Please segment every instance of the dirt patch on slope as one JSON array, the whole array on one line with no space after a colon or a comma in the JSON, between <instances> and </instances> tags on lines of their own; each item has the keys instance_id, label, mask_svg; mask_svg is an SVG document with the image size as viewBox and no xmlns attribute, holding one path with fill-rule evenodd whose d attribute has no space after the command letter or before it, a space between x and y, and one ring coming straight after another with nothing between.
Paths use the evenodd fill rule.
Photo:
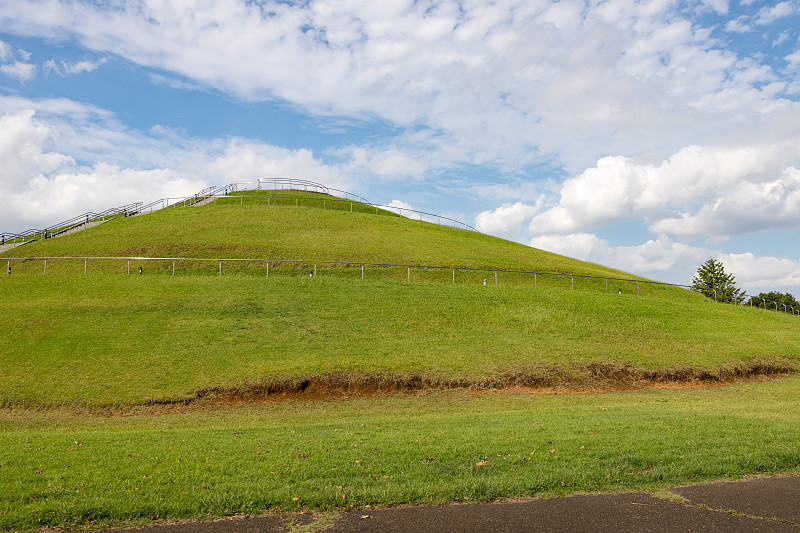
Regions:
<instances>
[{"instance_id":1,"label":"dirt patch on slope","mask_svg":"<svg viewBox=\"0 0 800 533\"><path fill-rule=\"evenodd\" d=\"M651 388L694 388L719 386L744 381L756 381L798 372L798 361L788 358L777 360L754 360L714 370L685 367L662 369L645 369L632 365L617 363L591 363L580 365L546 366L507 371L494 376L478 378L461 377L457 378L419 373L357 373L337 372L319 375L300 375L287 378L271 378L196 389L193 402L221 404L280 401L290 399L331 400L399 394L423 394L428 392L448 390L464 390L476 393L491 392L523 392L548 394L606 392Z\"/></svg>"}]
</instances>

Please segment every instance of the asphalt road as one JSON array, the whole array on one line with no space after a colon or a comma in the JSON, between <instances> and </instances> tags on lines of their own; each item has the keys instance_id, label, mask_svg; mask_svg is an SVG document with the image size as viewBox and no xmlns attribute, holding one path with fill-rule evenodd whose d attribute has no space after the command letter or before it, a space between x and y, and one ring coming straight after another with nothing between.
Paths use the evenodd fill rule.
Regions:
<instances>
[{"instance_id":1,"label":"asphalt road","mask_svg":"<svg viewBox=\"0 0 800 533\"><path fill-rule=\"evenodd\" d=\"M654 532L662 533L685 532L781 532L800 533L800 477L779 477L678 487L669 491L677 497L658 497L642 492L587 495L504 503L365 509L344 512L327 527L315 530L329 533L391 533L427 531L492 533L519 532L543 533L548 532ZM162 525L127 531L147 533L284 533L294 529L286 524L292 520L296 527L314 523L315 517L307 514L229 519L211 522Z\"/></svg>"}]
</instances>

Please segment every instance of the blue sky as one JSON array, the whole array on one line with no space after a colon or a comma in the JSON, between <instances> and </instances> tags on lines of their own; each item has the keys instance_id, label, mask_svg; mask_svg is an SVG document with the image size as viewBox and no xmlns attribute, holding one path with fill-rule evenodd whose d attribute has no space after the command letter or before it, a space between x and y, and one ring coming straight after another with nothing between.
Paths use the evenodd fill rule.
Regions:
<instances>
[{"instance_id":1,"label":"blue sky","mask_svg":"<svg viewBox=\"0 0 800 533\"><path fill-rule=\"evenodd\" d=\"M721 260L747 292L800 290L800 2L627 0L369 1L120 1L0 0L0 231L14 231L44 226L89 210L192 193L208 185L280 176L310 179L362 195L368 199L453 216L485 232L555 252L675 283L688 283L697 266L710 256Z\"/></svg>"}]
</instances>

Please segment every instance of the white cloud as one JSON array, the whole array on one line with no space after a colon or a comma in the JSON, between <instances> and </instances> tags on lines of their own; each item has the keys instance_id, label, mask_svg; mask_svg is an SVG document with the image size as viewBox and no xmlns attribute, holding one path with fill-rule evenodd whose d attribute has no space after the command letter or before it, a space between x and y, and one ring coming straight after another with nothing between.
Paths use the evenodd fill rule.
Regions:
<instances>
[{"instance_id":1,"label":"white cloud","mask_svg":"<svg viewBox=\"0 0 800 533\"><path fill-rule=\"evenodd\" d=\"M676 242L665 236L634 246L611 246L608 241L588 232L562 235L549 235L533 238L529 244L537 248L583 260L610 266L655 280L689 286L699 266L710 256L722 262L726 271L734 275L738 286L751 295L772 291L797 293L800 289L800 260L782 259L770 256L758 257L751 253L739 254L724 253L717 249L692 246Z\"/></svg>"},{"instance_id":2,"label":"white cloud","mask_svg":"<svg viewBox=\"0 0 800 533\"><path fill-rule=\"evenodd\" d=\"M18 61L13 62L15 63L0 65L0 72L8 76L16 79L22 82L28 81L34 77L36 69L35 65Z\"/></svg>"},{"instance_id":3,"label":"white cloud","mask_svg":"<svg viewBox=\"0 0 800 533\"><path fill-rule=\"evenodd\" d=\"M747 33L753 31L752 27L749 23L747 17L742 17L728 21L725 25L725 30L729 32L736 33Z\"/></svg>"},{"instance_id":4,"label":"white cloud","mask_svg":"<svg viewBox=\"0 0 800 533\"><path fill-rule=\"evenodd\" d=\"M691 146L684 148L659 164L650 164L619 156L602 158L595 166L564 182L556 205L533 217L528 228L532 234L566 233L596 228L623 220L643 217L650 222L652 233L678 235L693 238L705 236L727 236L771 228L800 227L800 173L794 165L800 161L800 143L789 138L784 142L766 145L720 146Z\"/></svg>"},{"instance_id":5,"label":"white cloud","mask_svg":"<svg viewBox=\"0 0 800 533\"><path fill-rule=\"evenodd\" d=\"M120 124L108 111L64 99L30 100L18 97L0 97L0 204L0 231L19 231L32 227L44 227L87 211L100 211L113 206L136 202L149 202L159 198L190 195L210 184L222 185L232 182L254 181L258 178L287 177L310 179L341 190L353 190L352 169L358 164L346 159L337 165L325 164L306 149L288 149L242 138L203 140L189 138L164 128L154 128L146 133L130 130ZM118 146L126 146L124 153L118 150Z\"/></svg>"},{"instance_id":6,"label":"white cloud","mask_svg":"<svg viewBox=\"0 0 800 533\"><path fill-rule=\"evenodd\" d=\"M409 204L400 200L395 199L389 202L388 206L391 207L396 208L395 211L399 214L407 218L417 220L421 220L422 218L421 214L419 213Z\"/></svg>"},{"instance_id":7,"label":"white cloud","mask_svg":"<svg viewBox=\"0 0 800 533\"><path fill-rule=\"evenodd\" d=\"M729 10L728 0L702 0L702 4L708 8L720 14L728 14Z\"/></svg>"},{"instance_id":8,"label":"white cloud","mask_svg":"<svg viewBox=\"0 0 800 533\"><path fill-rule=\"evenodd\" d=\"M607 240L599 238L594 234L582 233L538 236L532 239L529 244L534 247L575 258L614 267L621 270L646 276L661 281L682 284L689 284L692 275L703 260L710 256L713 252L705 248L694 247L674 241L665 235L639 245L631 246L611 246Z\"/></svg>"},{"instance_id":9,"label":"white cloud","mask_svg":"<svg viewBox=\"0 0 800 533\"><path fill-rule=\"evenodd\" d=\"M513 239L517 239L521 236L524 225L540 210L541 205L529 205L521 202L517 202L513 204L505 204L493 210L480 212L476 217L474 223L476 229L481 232Z\"/></svg>"},{"instance_id":10,"label":"white cloud","mask_svg":"<svg viewBox=\"0 0 800 533\"><path fill-rule=\"evenodd\" d=\"M719 258L725 266L726 271L734 274L738 286L743 287L751 294L774 291L783 292L791 292L795 297L800 297L800 260L782 259L770 256L766 257L757 257L750 253L742 254L720 254Z\"/></svg>"},{"instance_id":11,"label":"white cloud","mask_svg":"<svg viewBox=\"0 0 800 533\"><path fill-rule=\"evenodd\" d=\"M3 41L0 41L0 61L6 61L12 58L12 50L11 46Z\"/></svg>"},{"instance_id":12,"label":"white cloud","mask_svg":"<svg viewBox=\"0 0 800 533\"><path fill-rule=\"evenodd\" d=\"M358 172L366 172L375 176L386 178L410 177L415 178L421 178L428 168L425 163L407 153L396 149L390 149L359 147L349 147L338 152L339 156L346 157L352 170Z\"/></svg>"},{"instance_id":13,"label":"white cloud","mask_svg":"<svg viewBox=\"0 0 800 533\"><path fill-rule=\"evenodd\" d=\"M677 216L663 219L653 223L650 229L657 233L667 233L675 235L695 236L712 235L724 236L758 231L764 229L800 226L800 170L791 166L777 179L766 182L754 182L742 180L737 183L732 183L730 191L722 195L712 203L707 203L694 213L682 213Z\"/></svg>"},{"instance_id":14,"label":"white cloud","mask_svg":"<svg viewBox=\"0 0 800 533\"><path fill-rule=\"evenodd\" d=\"M73 158L52 148L56 143L60 130L37 119L33 109L0 115L0 165L5 170L0 176L0 223L3 231L21 231L29 226L43 227L90 210L99 211L117 205L168 195L187 194L202 183L181 177L178 172L169 170L144 170L123 169L100 161L91 167L79 166Z\"/></svg>"},{"instance_id":15,"label":"white cloud","mask_svg":"<svg viewBox=\"0 0 800 533\"><path fill-rule=\"evenodd\" d=\"M777 90L764 88L777 76L769 68L740 58L712 37L711 30L691 21L675 2L536 2L508 0L492 3L444 1L431 5L415 2L367 3L357 0L337 2L335 8L320 2L289 3L224 1L182 7L173 3L101 4L51 0L21 0L0 5L0 22L8 31L51 38L74 38L89 49L116 54L142 65L249 100L285 99L316 114L379 117L416 133L418 125L434 131L444 164L488 164L518 169L553 157L570 172L576 172L607 154L637 155L659 150L662 157L691 143L702 144L772 108ZM406 165L388 156L372 163L375 172L392 173ZM728 4L722 0L705 0L705 7L725 14ZM762 20L781 13L775 10L762 13Z\"/></svg>"},{"instance_id":16,"label":"white cloud","mask_svg":"<svg viewBox=\"0 0 800 533\"><path fill-rule=\"evenodd\" d=\"M9 115L0 115L0 160L3 171L0 175L0 182L4 193L13 193L22 190L31 179L36 179L47 173L51 173L65 167L69 168L74 165L74 160L67 156L46 150L45 145L52 132L48 127L36 121L32 109Z\"/></svg>"},{"instance_id":17,"label":"white cloud","mask_svg":"<svg viewBox=\"0 0 800 533\"><path fill-rule=\"evenodd\" d=\"M107 61L104 59L97 61L81 61L74 63L70 63L63 61L57 62L51 59L44 63L41 69L46 73L52 72L63 77L69 75L81 74L81 73L94 71Z\"/></svg>"},{"instance_id":18,"label":"white cloud","mask_svg":"<svg viewBox=\"0 0 800 533\"><path fill-rule=\"evenodd\" d=\"M800 6L797 1L790 0L788 1L781 2L773 6L766 6L761 9L755 18L755 23L761 25L766 25L774 23L777 20L791 15L797 13Z\"/></svg>"}]
</instances>

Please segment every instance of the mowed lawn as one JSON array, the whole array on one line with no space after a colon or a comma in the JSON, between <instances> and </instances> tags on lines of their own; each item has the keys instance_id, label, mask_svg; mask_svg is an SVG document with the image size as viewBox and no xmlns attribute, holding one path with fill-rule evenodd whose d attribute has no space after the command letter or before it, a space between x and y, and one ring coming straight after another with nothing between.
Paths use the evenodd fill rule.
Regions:
<instances>
[{"instance_id":1,"label":"mowed lawn","mask_svg":"<svg viewBox=\"0 0 800 533\"><path fill-rule=\"evenodd\" d=\"M800 378L791 377L765 383L692 390L644 390L621 393L573 395L473 394L466 391L352 400L343 402L297 401L172 413L166 408L139 411L122 416L81 416L58 410L38 411L0 409L0 529L33 530L42 525L69 527L128 526L159 519L206 519L237 513L287 512L302 509L326 511L366 506L486 501L498 498L556 496L579 492L643 489L661 491L673 485L756 474L797 474L800 463Z\"/></svg>"},{"instance_id":2,"label":"mowed lawn","mask_svg":"<svg viewBox=\"0 0 800 533\"><path fill-rule=\"evenodd\" d=\"M662 490L676 484L756 474L800 474L800 378L792 376L704 389L649 389L601 394L526 394L493 388L511 375L581 378L585 390L593 387L592 364L692 376L692 369L730 377L749 365L797 370L800 361L799 316L715 303L690 292L660 285L573 276L638 277L472 232L367 212L323 209L311 202L266 204L264 195L250 194L250 198L115 220L78 233L9 250L3 257L101 256L184 257L174 261L49 259L46 269L43 259L11 260L12 274L0 278L0 530L33 531L44 525L77 529L144 524L154 520L205 519L234 514L297 511L334 512L356 506L448 503L627 489ZM345 380L416 378L432 386L417 392L335 401L236 396L270 383L299 383L334 376ZM366 266L361 263L450 266L486 271ZM249 263L200 262L199 258L252 259ZM562 273L556 276L508 273L506 269ZM453 381L470 385L455 391L435 388ZM278 263L301 258L312 263Z\"/></svg>"},{"instance_id":3,"label":"mowed lawn","mask_svg":"<svg viewBox=\"0 0 800 533\"><path fill-rule=\"evenodd\" d=\"M590 291L486 285L326 278L321 269L317 278L278 276L187 276L183 277L113 274L34 274L0 276L0 404L11 406L100 406L141 404L156 401L179 401L194 398L197 389L332 373L359 375L416 373L436 379L465 378L480 380L506 373L595 362L629 364L648 369L683 367L717 370L759 359L798 362L797 316L712 303Z\"/></svg>"},{"instance_id":4,"label":"mowed lawn","mask_svg":"<svg viewBox=\"0 0 800 533\"><path fill-rule=\"evenodd\" d=\"M68 236L40 241L7 251L1 257L58 256L127 256L172 257L295 259L390 263L527 270L627 277L632 275L606 267L572 259L473 231L398 217L390 213L378 215L321 208L321 200L307 201L305 206L267 204L265 199L252 193L240 207L237 198L215 205L164 210L129 218L120 218Z\"/></svg>"}]
</instances>

